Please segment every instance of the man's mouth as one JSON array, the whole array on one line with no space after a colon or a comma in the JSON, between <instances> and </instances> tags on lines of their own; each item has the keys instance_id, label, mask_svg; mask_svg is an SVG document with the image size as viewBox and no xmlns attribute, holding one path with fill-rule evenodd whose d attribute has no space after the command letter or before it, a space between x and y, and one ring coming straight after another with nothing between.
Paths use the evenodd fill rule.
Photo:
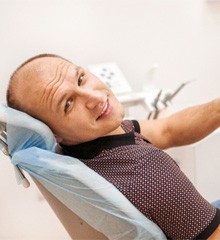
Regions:
<instances>
[{"instance_id":1,"label":"man's mouth","mask_svg":"<svg viewBox=\"0 0 220 240\"><path fill-rule=\"evenodd\" d=\"M109 104L108 100L107 100L102 110L102 111L97 119L97 120L101 118L106 112L108 108Z\"/></svg>"}]
</instances>

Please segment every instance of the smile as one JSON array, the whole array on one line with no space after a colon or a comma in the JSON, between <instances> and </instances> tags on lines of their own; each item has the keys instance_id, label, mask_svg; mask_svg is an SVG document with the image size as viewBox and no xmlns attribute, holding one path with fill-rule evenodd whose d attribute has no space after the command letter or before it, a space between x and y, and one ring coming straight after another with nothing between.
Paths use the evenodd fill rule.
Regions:
<instances>
[{"instance_id":1,"label":"smile","mask_svg":"<svg viewBox=\"0 0 220 240\"><path fill-rule=\"evenodd\" d=\"M101 118L101 117L106 115L107 113L107 112L109 105L109 101L107 100L98 118L97 119L97 120Z\"/></svg>"}]
</instances>

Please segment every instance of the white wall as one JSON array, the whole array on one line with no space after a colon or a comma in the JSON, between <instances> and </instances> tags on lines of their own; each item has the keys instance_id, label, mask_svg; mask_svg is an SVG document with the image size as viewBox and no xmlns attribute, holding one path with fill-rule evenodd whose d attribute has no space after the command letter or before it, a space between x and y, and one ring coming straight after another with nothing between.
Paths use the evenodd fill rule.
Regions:
<instances>
[{"instance_id":1,"label":"white wall","mask_svg":"<svg viewBox=\"0 0 220 240\"><path fill-rule=\"evenodd\" d=\"M143 84L149 80L148 71L153 63L158 63L159 67L154 77L155 83L162 87L174 88L181 82L195 77L199 80L185 89L176 100L180 105L191 104L218 96L220 70L219 66L220 58L220 2L212 2L204 0L96 0L44 0L39 1L29 0L0 0L0 58L1 100L4 101L5 89L11 72L23 61L33 55L44 52L50 52L59 54L84 66L89 64L110 61L116 61L119 65L135 90L140 90Z\"/></svg>"},{"instance_id":2,"label":"white wall","mask_svg":"<svg viewBox=\"0 0 220 240\"><path fill-rule=\"evenodd\" d=\"M0 101L5 102L5 92L9 77L12 72L20 63L33 55L46 52L59 54L84 66L93 63L116 61L135 90L141 90L142 86L152 80L160 87L175 88L183 81L193 78L198 78L196 82L190 85L178 95L174 102L174 108L181 108L193 104L209 100L219 96L220 82L220 2L211 2L203 0L67 0L0 0ZM24 192L20 197L15 181L11 180L12 176L10 168L0 156L0 176L4 171L4 178L0 183L1 196L0 201L1 213L4 209L4 220L0 215L0 239L6 226L6 219L9 226L17 223L16 234L22 234L24 240L25 236L24 225L20 225L20 215L24 211L26 217L41 219L37 211L29 213L29 209L22 209L20 214L9 211L15 202L19 205L30 196L25 197ZM154 63L160 66L154 75L150 76L149 70ZM32 232L44 231L44 223L37 221L39 229ZM9 228L4 238L8 233L8 239L13 239ZM4 186L9 180L7 188ZM28 233L25 234L28 240Z\"/></svg>"}]
</instances>

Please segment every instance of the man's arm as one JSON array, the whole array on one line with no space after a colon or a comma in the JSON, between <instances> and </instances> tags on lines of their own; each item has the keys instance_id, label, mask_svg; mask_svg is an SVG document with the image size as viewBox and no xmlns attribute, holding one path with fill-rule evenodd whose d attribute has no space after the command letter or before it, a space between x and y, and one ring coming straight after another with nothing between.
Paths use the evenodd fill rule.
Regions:
<instances>
[{"instance_id":1,"label":"man's arm","mask_svg":"<svg viewBox=\"0 0 220 240\"><path fill-rule=\"evenodd\" d=\"M139 122L141 130L141 134L145 136L151 143L160 148L164 149L176 146L191 144L195 142L200 140L208 135L220 126L220 99L216 99L208 103L188 108L172 115L168 117L154 120L140 120Z\"/></svg>"},{"instance_id":2,"label":"man's arm","mask_svg":"<svg viewBox=\"0 0 220 240\"><path fill-rule=\"evenodd\" d=\"M220 238L220 224L218 227L212 234L208 239L209 240L219 240Z\"/></svg>"}]
</instances>

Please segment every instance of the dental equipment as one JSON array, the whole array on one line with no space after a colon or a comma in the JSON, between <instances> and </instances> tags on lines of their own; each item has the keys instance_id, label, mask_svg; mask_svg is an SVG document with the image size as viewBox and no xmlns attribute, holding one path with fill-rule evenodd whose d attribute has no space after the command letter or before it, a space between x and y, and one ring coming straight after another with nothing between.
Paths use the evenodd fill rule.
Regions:
<instances>
[{"instance_id":1,"label":"dental equipment","mask_svg":"<svg viewBox=\"0 0 220 240\"><path fill-rule=\"evenodd\" d=\"M187 81L183 83L178 87L177 88L174 92L169 94L165 95L164 99L162 99L163 104L166 106L168 106L168 102L170 102L183 88L190 83L191 83L196 80L194 79Z\"/></svg>"},{"instance_id":2,"label":"dental equipment","mask_svg":"<svg viewBox=\"0 0 220 240\"><path fill-rule=\"evenodd\" d=\"M147 117L147 119L154 119L158 118L159 115L162 110L169 106L172 100L185 86L194 81L196 80L194 79L187 81L181 84L177 89L172 92L168 91L163 94L163 90L161 88L158 93L154 99L151 104L151 107L153 107L153 110L150 111Z\"/></svg>"}]
</instances>

